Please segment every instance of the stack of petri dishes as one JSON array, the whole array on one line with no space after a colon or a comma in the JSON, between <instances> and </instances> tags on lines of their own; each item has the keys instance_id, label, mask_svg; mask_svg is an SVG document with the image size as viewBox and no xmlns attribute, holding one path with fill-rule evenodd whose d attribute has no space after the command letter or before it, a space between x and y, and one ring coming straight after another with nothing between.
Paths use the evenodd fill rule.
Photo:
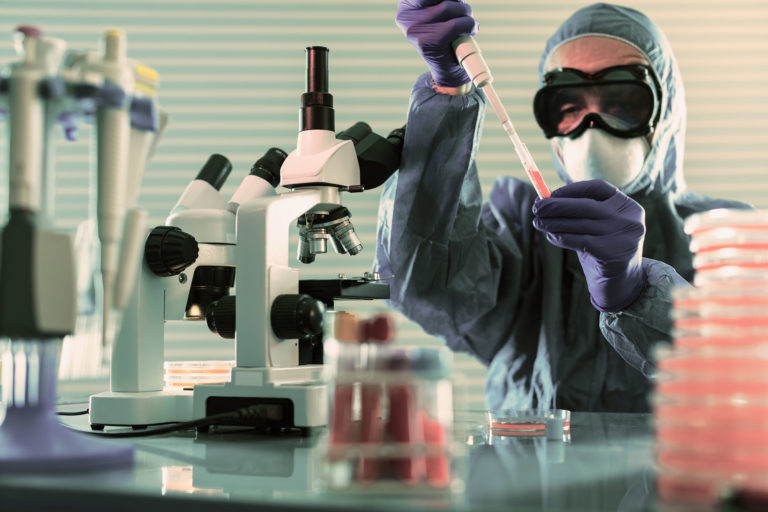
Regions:
<instances>
[{"instance_id":1,"label":"stack of petri dishes","mask_svg":"<svg viewBox=\"0 0 768 512\"><path fill-rule=\"evenodd\" d=\"M685 222L685 231L690 235L696 273L694 285L675 289L673 295L674 345L656 350L657 378L653 402L656 437L657 487L661 501L713 504L727 496L745 490L768 489L768 212L718 209L692 216Z\"/></svg>"},{"instance_id":2,"label":"stack of petri dishes","mask_svg":"<svg viewBox=\"0 0 768 512\"><path fill-rule=\"evenodd\" d=\"M231 370L235 365L235 361L223 361L212 360L208 361L166 361L164 364L164 385L165 389L193 389L196 384L206 384L230 382L231 378Z\"/></svg>"}]
</instances>

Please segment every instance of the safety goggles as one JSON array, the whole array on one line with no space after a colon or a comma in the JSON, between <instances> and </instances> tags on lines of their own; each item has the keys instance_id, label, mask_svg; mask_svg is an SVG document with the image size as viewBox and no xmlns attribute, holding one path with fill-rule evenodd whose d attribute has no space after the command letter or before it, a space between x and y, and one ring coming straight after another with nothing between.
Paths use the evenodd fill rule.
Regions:
<instances>
[{"instance_id":1,"label":"safety goggles","mask_svg":"<svg viewBox=\"0 0 768 512\"><path fill-rule=\"evenodd\" d=\"M606 68L594 74L588 74L576 69L562 68L545 74L546 85L537 92L534 99L534 113L537 121L548 139L556 136L579 137L588 127L596 126L615 136L626 138L649 135L654 129L660 114L661 89L651 69L643 65L624 65Z\"/></svg>"}]
</instances>

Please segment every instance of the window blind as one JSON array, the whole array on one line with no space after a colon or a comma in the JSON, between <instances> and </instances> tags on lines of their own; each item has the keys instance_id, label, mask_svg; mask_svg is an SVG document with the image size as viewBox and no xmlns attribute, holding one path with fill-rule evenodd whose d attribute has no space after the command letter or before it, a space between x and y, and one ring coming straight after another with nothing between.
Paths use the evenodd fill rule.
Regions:
<instances>
[{"instance_id":1,"label":"window blind","mask_svg":"<svg viewBox=\"0 0 768 512\"><path fill-rule=\"evenodd\" d=\"M392 0L257 1L249 0L143 0L121 1L81 0L7 0L0 4L0 64L14 60L10 33L19 24L36 24L45 34L65 39L70 49L98 49L104 29L116 27L126 30L130 56L159 71L161 105L170 115L170 122L144 177L140 201L154 224L161 224L180 193L212 152L225 154L235 167L222 191L229 196L257 158L272 145L290 152L296 145L299 99L304 87L305 46L329 46L330 87L335 103L337 130L365 120L381 135L405 123L411 83L427 68L393 22L397 3ZM690 189L706 195L744 200L760 208L768 208L768 101L765 93L768 80L768 4L763 0L648 0L623 3L649 14L668 35L685 81L689 115L684 169ZM560 183L552 168L549 146L534 121L530 105L537 86L537 65L546 39L573 10L585 4L569 1L472 0L471 4L480 27L477 39L493 72L497 89L511 117L550 184ZM58 143L57 216L59 226L72 229L89 214L90 129L84 128L77 143ZM354 276L370 269L374 251L378 189L344 198L365 249L358 257L327 255L301 270L306 277L334 276L340 271ZM481 182L486 194L497 175L524 176L505 134L490 112L486 119L478 160ZM166 359L234 359L230 342L211 342L200 334L205 325L170 325ZM470 357L457 354L454 363L465 384L470 406L481 407L485 369ZM440 347L440 341L423 333L419 327L397 316L398 338L406 344ZM3 124L0 142L0 212L7 209L7 140ZM364 313L383 308L381 303L359 302L349 307Z\"/></svg>"}]
</instances>

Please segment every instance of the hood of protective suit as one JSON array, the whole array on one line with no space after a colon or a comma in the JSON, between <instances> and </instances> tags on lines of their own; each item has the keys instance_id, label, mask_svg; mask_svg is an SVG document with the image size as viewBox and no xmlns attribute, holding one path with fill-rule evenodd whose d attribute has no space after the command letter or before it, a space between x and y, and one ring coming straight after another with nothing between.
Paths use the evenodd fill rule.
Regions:
<instances>
[{"instance_id":1,"label":"hood of protective suit","mask_svg":"<svg viewBox=\"0 0 768 512\"><path fill-rule=\"evenodd\" d=\"M686 111L682 79L670 45L665 35L647 16L631 8L605 3L597 3L578 10L562 24L548 41L539 66L540 83L544 85L545 64L550 54L565 42L585 36L605 36L618 39L638 48L648 59L659 80L662 91L660 119L653 134L651 147L646 157L641 171L636 178L622 188L627 195L667 194L678 195L686 189L683 174L684 141L686 122ZM554 166L565 183L572 181L553 152Z\"/></svg>"}]
</instances>

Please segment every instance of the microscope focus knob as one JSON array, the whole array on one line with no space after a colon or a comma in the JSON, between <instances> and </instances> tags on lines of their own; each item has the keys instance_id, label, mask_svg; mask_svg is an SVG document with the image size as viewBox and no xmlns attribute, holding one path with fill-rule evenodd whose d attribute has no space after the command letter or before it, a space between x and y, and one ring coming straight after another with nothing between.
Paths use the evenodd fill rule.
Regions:
<instances>
[{"instance_id":1,"label":"microscope focus knob","mask_svg":"<svg viewBox=\"0 0 768 512\"><path fill-rule=\"evenodd\" d=\"M235 339L236 317L236 296L227 295L211 303L206 310L206 322L211 332L219 334L222 338L231 339Z\"/></svg>"},{"instance_id":2,"label":"microscope focus knob","mask_svg":"<svg viewBox=\"0 0 768 512\"><path fill-rule=\"evenodd\" d=\"M145 245L145 259L151 271L156 275L166 277L180 274L184 270L196 261L199 251L197 242L193 236L174 226L158 226L153 229L148 236Z\"/></svg>"},{"instance_id":3,"label":"microscope focus knob","mask_svg":"<svg viewBox=\"0 0 768 512\"><path fill-rule=\"evenodd\" d=\"M324 303L305 294L284 294L275 298L271 310L271 322L273 331L281 339L297 339L307 335L317 335L322 334L325 309Z\"/></svg>"}]
</instances>

